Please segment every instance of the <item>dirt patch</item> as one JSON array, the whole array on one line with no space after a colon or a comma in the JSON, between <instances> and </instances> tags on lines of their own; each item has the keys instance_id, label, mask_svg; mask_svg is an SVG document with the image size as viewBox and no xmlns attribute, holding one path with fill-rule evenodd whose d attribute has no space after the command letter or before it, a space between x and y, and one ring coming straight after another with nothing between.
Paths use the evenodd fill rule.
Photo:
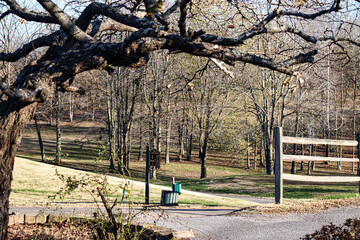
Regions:
<instances>
[{"instance_id":1,"label":"dirt patch","mask_svg":"<svg viewBox=\"0 0 360 240\"><path fill-rule=\"evenodd\" d=\"M341 199L327 200L320 200L322 199L314 200L286 200L281 204L266 204L245 208L241 210L231 213L232 216L247 214L263 214L280 215L292 213L313 213L322 212L328 209L333 208L352 206L360 206L360 200L357 196L356 198Z\"/></svg>"},{"instance_id":2,"label":"dirt patch","mask_svg":"<svg viewBox=\"0 0 360 240\"><path fill-rule=\"evenodd\" d=\"M114 234L113 226L109 221L100 219L72 218L64 219L66 220L47 223L39 223L13 224L8 227L8 239L26 239L49 240L57 239L66 240L75 239L73 240L106 239L115 239ZM126 224L120 225L119 224L116 232L119 239L145 239L149 240L182 239L181 236L186 232L175 232L170 229L153 225L143 225L133 224L125 221ZM180 236L180 238L176 238L176 234Z\"/></svg>"},{"instance_id":3,"label":"dirt patch","mask_svg":"<svg viewBox=\"0 0 360 240\"><path fill-rule=\"evenodd\" d=\"M82 239L86 240L89 239L94 239L93 232L91 228L83 224L77 223L72 223L68 221L59 222L48 224L18 224L10 225L8 231L8 239L35 239L40 240L61 239L65 240L76 239Z\"/></svg>"}]
</instances>

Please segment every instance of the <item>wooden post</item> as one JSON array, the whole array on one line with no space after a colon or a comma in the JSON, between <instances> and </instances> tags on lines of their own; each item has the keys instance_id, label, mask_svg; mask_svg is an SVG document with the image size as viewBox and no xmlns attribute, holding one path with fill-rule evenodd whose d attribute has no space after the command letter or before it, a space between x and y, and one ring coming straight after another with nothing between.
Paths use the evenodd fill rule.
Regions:
<instances>
[{"instance_id":1,"label":"wooden post","mask_svg":"<svg viewBox=\"0 0 360 240\"><path fill-rule=\"evenodd\" d=\"M274 130L275 151L275 203L279 204L282 202L283 194L283 175L282 177L283 171L283 164L282 157L283 153L282 132L282 128L280 127L275 127Z\"/></svg>"},{"instance_id":2,"label":"wooden post","mask_svg":"<svg viewBox=\"0 0 360 240\"><path fill-rule=\"evenodd\" d=\"M150 146L151 145L147 144L146 151L146 174L145 181L146 179L145 192L145 204L149 204L149 198L150 176Z\"/></svg>"}]
</instances>

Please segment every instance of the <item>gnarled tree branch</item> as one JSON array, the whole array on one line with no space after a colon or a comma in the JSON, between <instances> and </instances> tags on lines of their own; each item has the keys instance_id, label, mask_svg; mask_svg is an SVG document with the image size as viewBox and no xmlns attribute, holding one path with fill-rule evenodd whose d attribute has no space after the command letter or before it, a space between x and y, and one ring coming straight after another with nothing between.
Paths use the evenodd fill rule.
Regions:
<instances>
[{"instance_id":1,"label":"gnarled tree branch","mask_svg":"<svg viewBox=\"0 0 360 240\"><path fill-rule=\"evenodd\" d=\"M65 32L69 34L74 40L80 43L84 43L95 42L95 40L84 31L75 24L68 15L63 12L59 7L50 0L37 0L58 22L63 28Z\"/></svg>"},{"instance_id":2,"label":"gnarled tree branch","mask_svg":"<svg viewBox=\"0 0 360 240\"><path fill-rule=\"evenodd\" d=\"M34 90L22 89L20 89L14 88L10 86L3 79L1 80L0 81L0 88L5 95L11 99L22 102L31 103L38 102L42 102L46 101L48 94L46 90L40 87Z\"/></svg>"}]
</instances>

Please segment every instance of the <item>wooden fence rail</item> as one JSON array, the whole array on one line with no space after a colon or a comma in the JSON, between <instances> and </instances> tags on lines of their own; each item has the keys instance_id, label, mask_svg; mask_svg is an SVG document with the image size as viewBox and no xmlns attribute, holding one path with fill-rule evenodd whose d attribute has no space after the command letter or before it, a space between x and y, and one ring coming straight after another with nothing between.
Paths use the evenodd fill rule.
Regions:
<instances>
[{"instance_id":1,"label":"wooden fence rail","mask_svg":"<svg viewBox=\"0 0 360 240\"><path fill-rule=\"evenodd\" d=\"M283 198L283 180L299 181L304 182L320 182L324 183L335 182L359 182L359 193L360 191L360 165L359 161L360 157L360 132L356 136L357 141L351 140L338 140L305 138L295 137L283 136L281 127L275 127L274 130L275 152L275 203L281 203ZM348 162L358 162L358 167L357 176L309 176L289 174L283 174L283 161L325 161ZM283 155L283 143L297 144L308 145L324 145L347 146L357 147L358 158L345 158L329 157L315 156L293 155Z\"/></svg>"}]
</instances>

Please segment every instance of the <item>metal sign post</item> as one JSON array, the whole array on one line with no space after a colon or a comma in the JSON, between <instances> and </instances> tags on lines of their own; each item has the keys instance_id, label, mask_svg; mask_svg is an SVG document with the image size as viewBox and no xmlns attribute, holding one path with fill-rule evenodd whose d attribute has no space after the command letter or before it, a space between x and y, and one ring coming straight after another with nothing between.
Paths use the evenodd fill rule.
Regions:
<instances>
[{"instance_id":1,"label":"metal sign post","mask_svg":"<svg viewBox=\"0 0 360 240\"><path fill-rule=\"evenodd\" d=\"M160 169L161 167L161 154L158 150L154 149L153 148L150 152L150 165L151 167L155 167L156 169Z\"/></svg>"}]
</instances>

